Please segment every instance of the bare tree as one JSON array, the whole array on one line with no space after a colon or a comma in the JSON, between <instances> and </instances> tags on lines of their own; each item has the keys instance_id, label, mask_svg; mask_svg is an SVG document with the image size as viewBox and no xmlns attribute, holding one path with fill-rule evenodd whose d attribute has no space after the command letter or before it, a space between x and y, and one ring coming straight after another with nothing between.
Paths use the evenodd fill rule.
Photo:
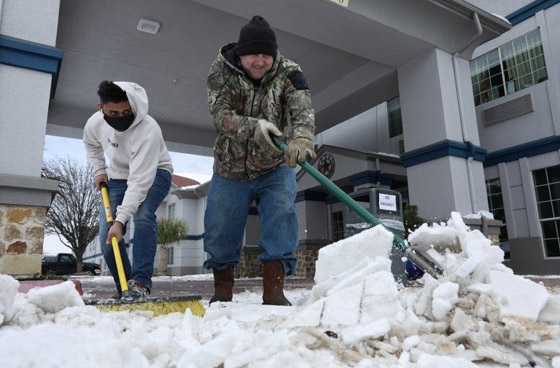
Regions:
<instances>
[{"instance_id":1,"label":"bare tree","mask_svg":"<svg viewBox=\"0 0 560 368\"><path fill-rule=\"evenodd\" d=\"M54 159L43 162L42 177L59 181L59 192L56 196L46 216L45 227L47 234L56 234L62 243L72 250L78 261L78 272L82 272L82 261L87 245L93 241L98 233L98 219L100 200L100 196L94 185L94 174L90 165L83 165L72 158L68 157L63 159Z\"/></svg>"},{"instance_id":2,"label":"bare tree","mask_svg":"<svg viewBox=\"0 0 560 368\"><path fill-rule=\"evenodd\" d=\"M168 254L167 250L169 244L184 239L187 235L188 227L181 219L165 218L158 220L158 242L160 245L160 252L158 268L158 275L167 275Z\"/></svg>"}]
</instances>

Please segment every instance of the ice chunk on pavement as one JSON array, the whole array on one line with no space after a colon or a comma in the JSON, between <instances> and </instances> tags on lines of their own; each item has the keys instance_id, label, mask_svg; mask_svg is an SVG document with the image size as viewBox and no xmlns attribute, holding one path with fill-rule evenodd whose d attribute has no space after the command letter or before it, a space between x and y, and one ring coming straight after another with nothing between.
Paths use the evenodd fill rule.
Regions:
<instances>
[{"instance_id":1,"label":"ice chunk on pavement","mask_svg":"<svg viewBox=\"0 0 560 368\"><path fill-rule=\"evenodd\" d=\"M346 326L356 324L359 322L363 290L363 282L352 287L339 290L326 298L321 319L322 325L329 326L336 326L341 325Z\"/></svg>"},{"instance_id":2,"label":"ice chunk on pavement","mask_svg":"<svg viewBox=\"0 0 560 368\"><path fill-rule=\"evenodd\" d=\"M389 332L390 328L389 320L383 319L363 324L359 324L345 329L342 332L342 338L345 343L349 344L353 344L362 340L369 339L374 339L385 335Z\"/></svg>"},{"instance_id":3,"label":"ice chunk on pavement","mask_svg":"<svg viewBox=\"0 0 560 368\"><path fill-rule=\"evenodd\" d=\"M409 336L417 335L419 331L425 322L420 320L412 310L408 309L398 314L396 319L392 323L391 333L401 340L402 340Z\"/></svg>"},{"instance_id":4,"label":"ice chunk on pavement","mask_svg":"<svg viewBox=\"0 0 560 368\"><path fill-rule=\"evenodd\" d=\"M47 287L31 289L27 294L27 300L31 303L37 306L48 313L55 313L67 307L80 306L84 306L84 302L77 291L74 283L70 281L67 281L63 283Z\"/></svg>"},{"instance_id":5,"label":"ice chunk on pavement","mask_svg":"<svg viewBox=\"0 0 560 368\"><path fill-rule=\"evenodd\" d=\"M361 232L349 238L344 239L323 248L319 250L318 260L316 264L315 283L319 284L334 276L344 272L348 270L364 259L368 257L373 259L378 256L388 258L392 247L392 243L394 235L379 224L373 228Z\"/></svg>"},{"instance_id":6,"label":"ice chunk on pavement","mask_svg":"<svg viewBox=\"0 0 560 368\"><path fill-rule=\"evenodd\" d=\"M483 217L484 217L488 219L494 219L494 215L490 212L482 210L480 211L479 211L475 214L468 214L463 216L463 218L468 219L480 219Z\"/></svg>"},{"instance_id":7,"label":"ice chunk on pavement","mask_svg":"<svg viewBox=\"0 0 560 368\"><path fill-rule=\"evenodd\" d=\"M458 300L458 295L459 285L455 283L450 282L446 281L437 286L432 295L432 313L437 320L444 320L447 314Z\"/></svg>"},{"instance_id":8,"label":"ice chunk on pavement","mask_svg":"<svg viewBox=\"0 0 560 368\"><path fill-rule=\"evenodd\" d=\"M313 300L317 300L326 295L340 289L358 284L366 277L369 275L382 270L390 271L391 267L391 262L389 259L381 257L376 257L374 261L370 258L366 258L361 262L347 271L334 276L323 282L313 287L312 292Z\"/></svg>"},{"instance_id":9,"label":"ice chunk on pavement","mask_svg":"<svg viewBox=\"0 0 560 368\"><path fill-rule=\"evenodd\" d=\"M495 265L504 262L504 253L502 249L496 246L489 245L484 251L482 255L482 261L476 266L474 271L472 274L472 280L475 282L482 282L484 281L489 270L494 268Z\"/></svg>"},{"instance_id":10,"label":"ice chunk on pavement","mask_svg":"<svg viewBox=\"0 0 560 368\"><path fill-rule=\"evenodd\" d=\"M440 252L446 249L450 249L454 251L460 251L460 248L455 229L451 227L443 226L435 223L430 226L425 223L409 235L408 242L416 249L424 251L433 247Z\"/></svg>"},{"instance_id":11,"label":"ice chunk on pavement","mask_svg":"<svg viewBox=\"0 0 560 368\"><path fill-rule=\"evenodd\" d=\"M503 298L506 303L500 309L500 319L509 316L515 316L524 317L535 321L546 304L550 296L545 287L532 281L519 276L492 270L488 274L488 281L494 288L494 295Z\"/></svg>"},{"instance_id":12,"label":"ice chunk on pavement","mask_svg":"<svg viewBox=\"0 0 560 368\"><path fill-rule=\"evenodd\" d=\"M483 255L487 248L491 247L491 241L487 238L478 230L474 230L467 233L461 240L461 244L464 251L468 257L472 257L476 255Z\"/></svg>"},{"instance_id":13,"label":"ice chunk on pavement","mask_svg":"<svg viewBox=\"0 0 560 368\"><path fill-rule=\"evenodd\" d=\"M5 322L9 321L12 317L14 312L13 307L14 300L17 294L19 282L10 276L0 274L0 326Z\"/></svg>"},{"instance_id":14,"label":"ice chunk on pavement","mask_svg":"<svg viewBox=\"0 0 560 368\"><path fill-rule=\"evenodd\" d=\"M482 257L479 255L474 255L476 256L469 257L459 268L455 273L456 277L464 278L471 274L478 265L482 260Z\"/></svg>"},{"instance_id":15,"label":"ice chunk on pavement","mask_svg":"<svg viewBox=\"0 0 560 368\"><path fill-rule=\"evenodd\" d=\"M289 317L285 324L286 328L299 327L305 327L303 326L314 327L319 326L321 322L321 316L323 312L324 307L325 299L320 299L307 307L298 313L296 313Z\"/></svg>"},{"instance_id":16,"label":"ice chunk on pavement","mask_svg":"<svg viewBox=\"0 0 560 368\"><path fill-rule=\"evenodd\" d=\"M404 351L408 351L412 348L418 345L421 341L420 337L418 335L415 335L408 337L403 341L402 346L402 350Z\"/></svg>"},{"instance_id":17,"label":"ice chunk on pavement","mask_svg":"<svg viewBox=\"0 0 560 368\"><path fill-rule=\"evenodd\" d=\"M420 368L448 367L459 368L477 368L477 365L463 358L459 358L447 356L442 356L426 354L422 354L419 358L417 362L417 367Z\"/></svg>"},{"instance_id":18,"label":"ice chunk on pavement","mask_svg":"<svg viewBox=\"0 0 560 368\"><path fill-rule=\"evenodd\" d=\"M549 323L560 324L560 295L552 295L549 299L545 306L540 313L538 319L539 322L544 322Z\"/></svg>"},{"instance_id":19,"label":"ice chunk on pavement","mask_svg":"<svg viewBox=\"0 0 560 368\"><path fill-rule=\"evenodd\" d=\"M382 319L387 319L392 320L396 318L399 313L403 311L402 305L400 303L399 294L395 280L391 272L387 271L380 271L367 277L364 281L364 285L363 296L361 306L361 313L360 322L365 323Z\"/></svg>"}]
</instances>

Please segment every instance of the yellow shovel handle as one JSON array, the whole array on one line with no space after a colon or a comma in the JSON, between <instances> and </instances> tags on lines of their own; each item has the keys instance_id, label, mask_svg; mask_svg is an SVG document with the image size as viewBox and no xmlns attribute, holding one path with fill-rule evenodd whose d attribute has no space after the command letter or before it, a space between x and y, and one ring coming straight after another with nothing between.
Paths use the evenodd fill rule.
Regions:
<instances>
[{"instance_id":1,"label":"yellow shovel handle","mask_svg":"<svg viewBox=\"0 0 560 368\"><path fill-rule=\"evenodd\" d=\"M123 293L128 290L124 269L119 246L118 241L116 237L112 237L111 241L116 264L117 268L119 281L121 286L121 292ZM113 220L111 208L109 200L108 191L106 183L103 182L100 184L103 201L106 218L108 225L114 222Z\"/></svg>"}]
</instances>

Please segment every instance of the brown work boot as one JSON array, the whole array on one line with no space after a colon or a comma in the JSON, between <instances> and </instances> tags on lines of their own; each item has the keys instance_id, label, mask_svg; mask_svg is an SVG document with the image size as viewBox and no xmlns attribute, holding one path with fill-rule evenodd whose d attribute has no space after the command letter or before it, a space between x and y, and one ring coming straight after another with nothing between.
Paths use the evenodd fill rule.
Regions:
<instances>
[{"instance_id":1,"label":"brown work boot","mask_svg":"<svg viewBox=\"0 0 560 368\"><path fill-rule=\"evenodd\" d=\"M283 292L285 275L282 260L272 260L270 261L263 261L264 266L263 275L263 304L268 305L278 305L289 306L293 305L286 299Z\"/></svg>"},{"instance_id":2,"label":"brown work boot","mask_svg":"<svg viewBox=\"0 0 560 368\"><path fill-rule=\"evenodd\" d=\"M115 292L115 294L113 294L111 298L117 300L122 298L122 293L120 291L116 291L118 292Z\"/></svg>"},{"instance_id":3,"label":"brown work boot","mask_svg":"<svg viewBox=\"0 0 560 368\"><path fill-rule=\"evenodd\" d=\"M128 285L128 297L134 299L143 299L147 297L150 293L149 289L146 285L141 282L134 280L130 279L132 280L128 280L127 287Z\"/></svg>"},{"instance_id":4,"label":"brown work boot","mask_svg":"<svg viewBox=\"0 0 560 368\"><path fill-rule=\"evenodd\" d=\"M210 304L218 301L223 302L228 302L232 301L234 280L234 266L228 266L225 270L219 271L213 268L214 280L214 294L208 303Z\"/></svg>"}]
</instances>

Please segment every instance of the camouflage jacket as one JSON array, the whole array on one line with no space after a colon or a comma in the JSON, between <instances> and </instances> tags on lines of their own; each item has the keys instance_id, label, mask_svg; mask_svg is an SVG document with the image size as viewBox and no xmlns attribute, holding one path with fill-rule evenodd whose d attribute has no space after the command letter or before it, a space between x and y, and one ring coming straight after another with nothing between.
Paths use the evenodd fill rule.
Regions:
<instances>
[{"instance_id":1,"label":"camouflage jacket","mask_svg":"<svg viewBox=\"0 0 560 368\"><path fill-rule=\"evenodd\" d=\"M208 99L211 116L218 134L214 147L214 172L229 179L240 181L251 180L258 176L271 171L285 164L283 153L278 153L268 147L261 147L253 139L255 127L259 119L265 119L275 124L283 133L287 143L298 137L314 138L314 112L311 106L310 90L299 65L278 54L271 69L263 78L259 86L254 86L243 70L233 51L235 44L228 44L221 49L210 70L207 82Z\"/></svg>"}]
</instances>

